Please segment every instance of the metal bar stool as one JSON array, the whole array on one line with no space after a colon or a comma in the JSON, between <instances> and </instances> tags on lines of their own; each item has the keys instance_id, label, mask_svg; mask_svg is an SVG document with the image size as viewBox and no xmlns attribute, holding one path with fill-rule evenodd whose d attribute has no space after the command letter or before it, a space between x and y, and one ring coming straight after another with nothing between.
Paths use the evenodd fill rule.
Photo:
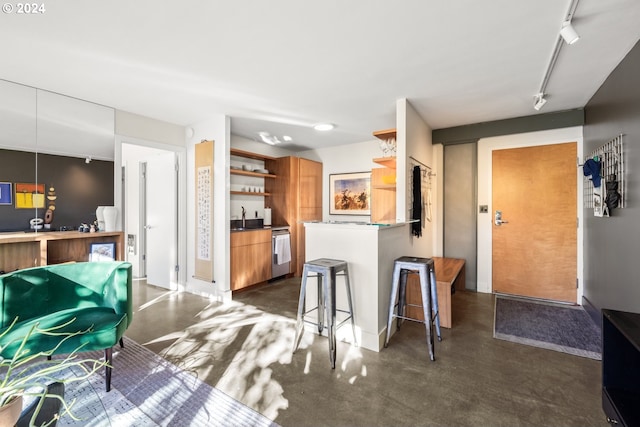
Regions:
<instances>
[{"instance_id":1,"label":"metal bar stool","mask_svg":"<svg viewBox=\"0 0 640 427\"><path fill-rule=\"evenodd\" d=\"M395 259L392 282L385 345L387 348L391 332L391 326L394 318L398 319L396 328L400 328L401 320L409 320L424 323L426 330L426 336L430 359L435 361L433 330L433 323L435 322L438 340L441 340L440 322L438 308L436 275L433 260L429 258L405 257ZM419 273L424 321L405 316L406 300L406 288L407 276L411 273Z\"/></svg>"},{"instance_id":2,"label":"metal bar stool","mask_svg":"<svg viewBox=\"0 0 640 427\"><path fill-rule=\"evenodd\" d=\"M347 320L351 321L354 345L357 345L352 300L347 262L333 259L323 258L304 263L300 293L293 352L297 351L304 329L304 322L316 325L320 335L325 328L324 319L326 309L329 347L329 356L332 369L335 369L336 351L336 329L343 325ZM316 273L318 298L318 305L310 310L305 310L306 298L306 283L310 273ZM346 289L349 311L336 308L336 276L343 276ZM305 321L304 317L317 309L318 322ZM348 314L346 318L336 325L336 312Z\"/></svg>"}]
</instances>

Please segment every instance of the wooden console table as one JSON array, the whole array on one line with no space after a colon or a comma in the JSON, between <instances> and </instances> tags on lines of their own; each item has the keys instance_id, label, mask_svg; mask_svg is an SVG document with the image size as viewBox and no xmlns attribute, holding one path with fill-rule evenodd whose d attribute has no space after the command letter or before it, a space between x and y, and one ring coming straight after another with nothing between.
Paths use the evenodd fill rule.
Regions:
<instances>
[{"instance_id":1,"label":"wooden console table","mask_svg":"<svg viewBox=\"0 0 640 427\"><path fill-rule=\"evenodd\" d=\"M460 291L465 289L465 260L453 258L433 257L436 276L438 301L441 327L452 328L452 314L451 303L452 295L456 290ZM421 301L421 292L417 275L409 275L407 282L407 303L411 305L406 306L406 313L408 317L424 320L424 318Z\"/></svg>"},{"instance_id":2,"label":"wooden console table","mask_svg":"<svg viewBox=\"0 0 640 427\"><path fill-rule=\"evenodd\" d=\"M8 272L31 267L70 262L89 261L90 245L94 243L115 243L116 249L115 260L124 260L123 242L124 238L123 232L103 232L87 233L75 231L48 231L46 232L28 232L0 233L0 271Z\"/></svg>"}]
</instances>

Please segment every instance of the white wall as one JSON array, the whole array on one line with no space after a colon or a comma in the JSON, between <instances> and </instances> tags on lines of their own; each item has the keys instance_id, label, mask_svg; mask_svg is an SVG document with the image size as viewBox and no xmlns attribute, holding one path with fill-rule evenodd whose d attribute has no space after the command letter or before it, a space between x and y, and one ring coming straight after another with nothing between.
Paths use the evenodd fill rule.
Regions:
<instances>
[{"instance_id":1,"label":"white wall","mask_svg":"<svg viewBox=\"0 0 640 427\"><path fill-rule=\"evenodd\" d=\"M189 126L193 129L193 136L187 139L186 143L187 147L187 186L186 203L187 269L185 291L210 297L220 300L231 300L229 258L230 235L229 225L230 215L230 199L229 190L230 184L228 168L229 163L230 131L230 118L223 115L214 115L208 119ZM213 231L214 235L213 260L213 272L214 284L194 278L195 269L195 145L203 140L214 140L214 212Z\"/></svg>"},{"instance_id":2,"label":"white wall","mask_svg":"<svg viewBox=\"0 0 640 427\"><path fill-rule=\"evenodd\" d=\"M185 128L182 126L123 111L116 110L115 115L115 134L151 141L184 147L185 135Z\"/></svg>"},{"instance_id":3,"label":"white wall","mask_svg":"<svg viewBox=\"0 0 640 427\"><path fill-rule=\"evenodd\" d=\"M370 172L373 167L380 167L374 163L371 159L383 156L379 146L379 141L373 140L359 143L299 152L298 156L323 163L323 194L322 200L324 221L332 220L337 221L370 221L370 216L340 215L329 215L329 208L330 204L329 197L329 174L357 172Z\"/></svg>"},{"instance_id":4,"label":"white wall","mask_svg":"<svg viewBox=\"0 0 640 427\"><path fill-rule=\"evenodd\" d=\"M397 217L399 221L411 220L412 190L412 171L414 166L419 164L412 160L410 156L427 166L435 173L433 149L432 144L431 129L424 121L406 99L399 99L396 106L397 138L397 182L396 193ZM405 254L423 257L433 257L436 245L434 238L434 231L437 227L438 218L434 214L431 222L424 219L421 237L411 237L411 253ZM437 175L431 177L431 195L433 212L436 213L435 206L438 200Z\"/></svg>"},{"instance_id":5,"label":"white wall","mask_svg":"<svg viewBox=\"0 0 640 427\"><path fill-rule=\"evenodd\" d=\"M488 214L478 214L477 231L478 235L477 286L477 292L492 293L492 261L491 257L492 225L492 150L545 145L577 141L578 158L583 158L583 136L582 127L568 128L479 139L478 145L478 205L488 205ZM579 219L578 236L578 273L579 284L578 295L578 301L582 299L583 253L583 221L582 217L583 191L583 178L581 168L576 167L577 180L578 184L576 214Z\"/></svg>"}]
</instances>

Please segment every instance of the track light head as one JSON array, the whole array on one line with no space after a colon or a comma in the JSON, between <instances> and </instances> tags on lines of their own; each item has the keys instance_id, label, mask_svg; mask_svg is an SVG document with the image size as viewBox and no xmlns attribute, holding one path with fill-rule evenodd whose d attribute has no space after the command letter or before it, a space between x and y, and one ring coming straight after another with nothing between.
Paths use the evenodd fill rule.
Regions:
<instances>
[{"instance_id":1,"label":"track light head","mask_svg":"<svg viewBox=\"0 0 640 427\"><path fill-rule=\"evenodd\" d=\"M547 101L544 97L544 93L540 93L534 96L534 109L538 111L545 105Z\"/></svg>"},{"instance_id":2,"label":"track light head","mask_svg":"<svg viewBox=\"0 0 640 427\"><path fill-rule=\"evenodd\" d=\"M560 34L563 38L567 44L571 45L577 42L580 38L579 36L573 27L570 20L563 22L560 32Z\"/></svg>"},{"instance_id":3,"label":"track light head","mask_svg":"<svg viewBox=\"0 0 640 427\"><path fill-rule=\"evenodd\" d=\"M88 164L92 161L92 160L91 156L87 156L85 159L85 163Z\"/></svg>"}]
</instances>

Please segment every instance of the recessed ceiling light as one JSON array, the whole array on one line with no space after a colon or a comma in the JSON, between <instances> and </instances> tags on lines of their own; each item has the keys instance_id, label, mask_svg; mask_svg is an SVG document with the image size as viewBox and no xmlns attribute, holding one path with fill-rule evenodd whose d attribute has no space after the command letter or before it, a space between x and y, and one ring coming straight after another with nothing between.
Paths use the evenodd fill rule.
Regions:
<instances>
[{"instance_id":1,"label":"recessed ceiling light","mask_svg":"<svg viewBox=\"0 0 640 427\"><path fill-rule=\"evenodd\" d=\"M319 123L315 125L314 126L313 128L318 131L328 131L334 129L335 126L333 124L327 123Z\"/></svg>"},{"instance_id":2,"label":"recessed ceiling light","mask_svg":"<svg viewBox=\"0 0 640 427\"><path fill-rule=\"evenodd\" d=\"M283 135L283 140L287 142L291 142L293 140L292 137L291 137L287 135Z\"/></svg>"}]
</instances>

